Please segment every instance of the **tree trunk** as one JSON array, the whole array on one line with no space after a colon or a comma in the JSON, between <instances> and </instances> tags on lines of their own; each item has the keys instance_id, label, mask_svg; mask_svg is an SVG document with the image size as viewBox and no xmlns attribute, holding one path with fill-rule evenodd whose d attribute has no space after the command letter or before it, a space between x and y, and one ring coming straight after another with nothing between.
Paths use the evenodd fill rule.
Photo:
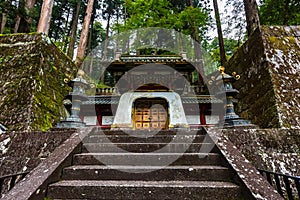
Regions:
<instances>
[{"instance_id":1,"label":"tree trunk","mask_svg":"<svg viewBox=\"0 0 300 200\"><path fill-rule=\"evenodd\" d=\"M21 12L25 5L25 4L24 0L19 0L18 5L18 7L16 11L17 11L16 14L16 19L14 29L14 31L12 32L17 33L18 33L18 31L21 19Z\"/></svg>"},{"instance_id":2,"label":"tree trunk","mask_svg":"<svg viewBox=\"0 0 300 200\"><path fill-rule=\"evenodd\" d=\"M247 31L248 36L250 36L255 30L255 29L260 27L259 17L258 12L258 6L256 2L256 0L243 0L244 4L245 13L246 13Z\"/></svg>"},{"instance_id":3,"label":"tree trunk","mask_svg":"<svg viewBox=\"0 0 300 200\"><path fill-rule=\"evenodd\" d=\"M50 22L52 11L53 4L53 0L44 0L43 3L41 11L41 13L37 29L37 32L42 33L48 34L50 26Z\"/></svg>"},{"instance_id":4,"label":"tree trunk","mask_svg":"<svg viewBox=\"0 0 300 200\"><path fill-rule=\"evenodd\" d=\"M6 13L3 12L2 14L1 21L0 34L3 34L5 27L7 19Z\"/></svg>"},{"instance_id":5,"label":"tree trunk","mask_svg":"<svg viewBox=\"0 0 300 200\"><path fill-rule=\"evenodd\" d=\"M108 41L109 35L110 23L111 15L109 12L108 15L106 28L106 32L104 44L103 56L102 56L105 61L107 58L107 51Z\"/></svg>"},{"instance_id":6,"label":"tree trunk","mask_svg":"<svg viewBox=\"0 0 300 200\"><path fill-rule=\"evenodd\" d=\"M106 29L106 33L104 42L104 46L102 58L104 60L108 59L107 58L107 52L108 54L107 50L108 44L109 33L110 25L111 14L109 11L108 15ZM104 82L105 78L105 71L104 67L101 68L101 72L100 81L103 82Z\"/></svg>"},{"instance_id":7,"label":"tree trunk","mask_svg":"<svg viewBox=\"0 0 300 200\"><path fill-rule=\"evenodd\" d=\"M127 16L127 12L126 1L124 1L124 25L126 25Z\"/></svg>"},{"instance_id":8,"label":"tree trunk","mask_svg":"<svg viewBox=\"0 0 300 200\"><path fill-rule=\"evenodd\" d=\"M67 16L65 23L63 37L62 44L62 48L63 52L66 52L68 40L68 37L70 33L70 29L68 27L71 9L72 8L68 7Z\"/></svg>"},{"instance_id":9,"label":"tree trunk","mask_svg":"<svg viewBox=\"0 0 300 200\"><path fill-rule=\"evenodd\" d=\"M91 17L93 9L94 0L88 0L88 6L87 4L86 14L85 16L83 25L81 34L79 43L78 48L76 59L76 61L77 65L81 65L83 59L85 55L85 51L87 43L88 35L90 24Z\"/></svg>"},{"instance_id":10,"label":"tree trunk","mask_svg":"<svg viewBox=\"0 0 300 200\"><path fill-rule=\"evenodd\" d=\"M213 0L213 2L215 13L216 23L217 27L218 37L220 52L220 56L221 66L224 66L227 60L226 59L224 44L222 31L221 24L220 16L219 11L218 4L217 0Z\"/></svg>"},{"instance_id":11,"label":"tree trunk","mask_svg":"<svg viewBox=\"0 0 300 200\"><path fill-rule=\"evenodd\" d=\"M96 10L93 10L91 18L90 27L89 35L88 44L87 51L89 54L92 50L92 45L93 33L93 29L94 25L95 17Z\"/></svg>"},{"instance_id":12,"label":"tree trunk","mask_svg":"<svg viewBox=\"0 0 300 200\"><path fill-rule=\"evenodd\" d=\"M75 15L73 16L72 25L71 31L70 38L69 46L67 54L71 59L73 58L74 54L75 45L77 32L77 28L79 16L81 4L81 0L78 0L77 4L76 11Z\"/></svg>"},{"instance_id":13,"label":"tree trunk","mask_svg":"<svg viewBox=\"0 0 300 200\"><path fill-rule=\"evenodd\" d=\"M290 0L285 0L285 9L284 14L283 25L290 25L288 24L289 18L289 8Z\"/></svg>"},{"instance_id":14,"label":"tree trunk","mask_svg":"<svg viewBox=\"0 0 300 200\"><path fill-rule=\"evenodd\" d=\"M205 75L203 66L202 54L200 40L198 34L198 27L197 27L193 24L191 28L192 28L192 32L191 36L194 41L194 52L196 61L195 63L195 67L197 70L198 79L198 83L199 85L203 85L205 81ZM187 5L190 6L194 7L193 2L193 0L187 0Z\"/></svg>"},{"instance_id":15,"label":"tree trunk","mask_svg":"<svg viewBox=\"0 0 300 200\"><path fill-rule=\"evenodd\" d=\"M187 0L186 4L187 2L187 6L191 6L194 7L193 3L194 5L193 0Z\"/></svg>"},{"instance_id":16,"label":"tree trunk","mask_svg":"<svg viewBox=\"0 0 300 200\"><path fill-rule=\"evenodd\" d=\"M194 42L194 51L196 60L195 65L196 68L198 73L198 83L199 85L203 85L205 82L205 74L203 66L202 53L201 47L200 40L197 34L197 32L194 32L192 38L193 36Z\"/></svg>"},{"instance_id":17,"label":"tree trunk","mask_svg":"<svg viewBox=\"0 0 300 200\"><path fill-rule=\"evenodd\" d=\"M26 0L26 2L23 0L19 2L18 15L17 13L16 21L14 29L14 33L29 33L31 29L32 19L31 15L30 17L30 12L33 8L36 2L36 0ZM23 10L25 11L22 11Z\"/></svg>"},{"instance_id":18,"label":"tree trunk","mask_svg":"<svg viewBox=\"0 0 300 200\"><path fill-rule=\"evenodd\" d=\"M25 21L24 26L23 28L23 24L21 22L19 29L20 32L28 32L26 33L30 32L31 28L32 21L32 17L30 15L31 10L33 9L35 4L36 4L36 0L27 0L26 3L25 8L26 14L25 18L22 19ZM22 20L20 21L22 22Z\"/></svg>"},{"instance_id":19,"label":"tree trunk","mask_svg":"<svg viewBox=\"0 0 300 200\"><path fill-rule=\"evenodd\" d=\"M8 13L6 9L2 9L1 19L0 34L3 34L4 33L5 25L6 27L7 17L7 13ZM9 0L6 2L12 4L11 0Z\"/></svg>"},{"instance_id":20,"label":"tree trunk","mask_svg":"<svg viewBox=\"0 0 300 200\"><path fill-rule=\"evenodd\" d=\"M20 15L18 14L17 13L16 20L14 28L14 33L18 33L20 23L21 19Z\"/></svg>"}]
</instances>

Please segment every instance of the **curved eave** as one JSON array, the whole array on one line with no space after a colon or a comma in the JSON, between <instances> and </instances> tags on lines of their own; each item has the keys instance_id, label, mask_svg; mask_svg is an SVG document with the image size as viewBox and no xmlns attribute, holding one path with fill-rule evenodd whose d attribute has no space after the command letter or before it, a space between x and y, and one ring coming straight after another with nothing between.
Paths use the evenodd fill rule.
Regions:
<instances>
[{"instance_id":1,"label":"curved eave","mask_svg":"<svg viewBox=\"0 0 300 200\"><path fill-rule=\"evenodd\" d=\"M112 62L108 65L107 70L111 72L128 71L133 68L137 66L148 64L154 64L167 65L179 71L191 71L191 72L195 70L195 66L189 62L184 59L180 56L175 56L169 55L171 56L165 55L167 56L121 56L119 59Z\"/></svg>"},{"instance_id":2,"label":"curved eave","mask_svg":"<svg viewBox=\"0 0 300 200\"><path fill-rule=\"evenodd\" d=\"M182 103L185 104L219 104L223 103L222 100L219 99L213 96L205 95L201 96L193 97L181 97ZM82 105L107 105L118 104L119 102L120 97L108 96L96 96L94 97L89 97L89 100L85 101L82 102ZM71 105L73 104L69 101L67 102L65 102L64 105Z\"/></svg>"}]
</instances>

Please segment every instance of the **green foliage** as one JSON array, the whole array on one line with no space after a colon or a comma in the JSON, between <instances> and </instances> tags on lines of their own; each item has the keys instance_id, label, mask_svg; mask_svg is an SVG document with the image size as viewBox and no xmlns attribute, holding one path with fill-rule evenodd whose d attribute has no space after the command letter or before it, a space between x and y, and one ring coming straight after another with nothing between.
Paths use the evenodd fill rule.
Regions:
<instances>
[{"instance_id":1,"label":"green foliage","mask_svg":"<svg viewBox=\"0 0 300 200\"><path fill-rule=\"evenodd\" d=\"M0 1L0 18L2 21L2 13L5 13L7 18L6 25L3 32L4 34L8 33L12 33L14 25L14 21L13 20L16 16L16 7L12 5L12 3L10 1L6 0L2 1Z\"/></svg>"},{"instance_id":2,"label":"green foliage","mask_svg":"<svg viewBox=\"0 0 300 200\"><path fill-rule=\"evenodd\" d=\"M259 8L260 20L261 24L266 25L300 25L300 4L299 0L261 0L261 5Z\"/></svg>"},{"instance_id":3,"label":"green foliage","mask_svg":"<svg viewBox=\"0 0 300 200\"><path fill-rule=\"evenodd\" d=\"M226 15L222 20L224 24L227 24L227 26L222 26L226 29L223 30L224 35L233 35L236 39L241 40L246 36L246 20L244 8L243 1L239 0L226 0L226 5L224 9Z\"/></svg>"},{"instance_id":4,"label":"green foliage","mask_svg":"<svg viewBox=\"0 0 300 200\"><path fill-rule=\"evenodd\" d=\"M135 1L131 0L127 0L125 6L127 14L127 18L124 24L118 26L117 24L117 29L122 32L123 31L140 28L145 27L160 27L171 28L167 26L169 26L171 14L170 5L169 1L165 0L152 0L148 1L138 0Z\"/></svg>"},{"instance_id":5,"label":"green foliage","mask_svg":"<svg viewBox=\"0 0 300 200\"><path fill-rule=\"evenodd\" d=\"M173 29L190 35L196 27L199 30L207 28L209 21L209 17L207 12L203 9L197 7L195 8L190 6L186 7L182 10L172 5L170 0L148 0L150 1L138 0L135 1L131 0L127 0L126 3L126 8L128 17L123 25L116 25L115 29L122 31L146 27L160 27L164 28Z\"/></svg>"},{"instance_id":6,"label":"green foliage","mask_svg":"<svg viewBox=\"0 0 300 200\"><path fill-rule=\"evenodd\" d=\"M102 8L101 6L99 7L102 11L102 16L104 20L107 20L109 14L110 15L117 15L117 18L121 18L120 17L124 11L122 6L125 2L125 0L102 0L101 2L102 4Z\"/></svg>"},{"instance_id":7,"label":"green foliage","mask_svg":"<svg viewBox=\"0 0 300 200\"><path fill-rule=\"evenodd\" d=\"M198 28L200 33L202 33L203 35L205 30L206 32L209 20L208 13L207 13L203 11L199 8L195 8L190 6L188 7L186 7L183 11L179 13L177 19L175 19L174 27L173 28L182 32L185 34L190 35L191 35L196 27L197 30Z\"/></svg>"},{"instance_id":8,"label":"green foliage","mask_svg":"<svg viewBox=\"0 0 300 200\"><path fill-rule=\"evenodd\" d=\"M221 64L220 59L220 50L218 42L218 38L214 38L213 42L207 43L206 42L205 49L208 53L203 55L204 56L205 68L205 73L208 74L212 73L212 72L216 71ZM240 41L232 39L224 38L224 43L225 53L227 60L235 53L242 44Z\"/></svg>"},{"instance_id":9,"label":"green foliage","mask_svg":"<svg viewBox=\"0 0 300 200\"><path fill-rule=\"evenodd\" d=\"M96 85L96 88L111 88L111 86L105 84L99 81ZM109 79L109 76L108 78L106 74L106 79Z\"/></svg>"},{"instance_id":10,"label":"green foliage","mask_svg":"<svg viewBox=\"0 0 300 200\"><path fill-rule=\"evenodd\" d=\"M105 40L105 38L106 32L102 26L102 24L100 22L96 21L96 23L95 21L93 25L92 36L92 44L91 49L95 48L98 45Z\"/></svg>"},{"instance_id":11,"label":"green foliage","mask_svg":"<svg viewBox=\"0 0 300 200\"><path fill-rule=\"evenodd\" d=\"M186 48L183 43L189 43L186 41L182 42L182 38L177 34L162 30L155 29L154 34L148 29L144 32L139 28L157 27L171 30L175 30L188 36L190 36L188 40L191 41L191 37L197 41L202 40L210 22L210 18L208 12L209 10L205 8L187 6L186 1L168 0L151 0L147 1L141 0L127 0L125 6L127 17L123 24L118 24L114 26L114 30L121 32L126 32L124 31L139 29L134 41L130 44L130 48L137 51L137 54L142 55L148 55L155 54L159 55L166 54L175 54L174 49L171 49L171 53L169 49L150 49L154 46L147 46L147 44L154 44L160 47L167 47L169 48L173 45L176 50L183 49L192 57L195 55L195 50L188 47ZM160 40L158 41L152 41L158 33ZM169 40L173 37L172 41Z\"/></svg>"}]
</instances>

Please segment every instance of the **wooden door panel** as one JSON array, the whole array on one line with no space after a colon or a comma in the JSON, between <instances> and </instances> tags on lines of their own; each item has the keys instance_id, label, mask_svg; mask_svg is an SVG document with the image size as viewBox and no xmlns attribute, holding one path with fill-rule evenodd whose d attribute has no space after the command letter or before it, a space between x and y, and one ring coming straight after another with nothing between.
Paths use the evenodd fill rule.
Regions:
<instances>
[{"instance_id":1,"label":"wooden door panel","mask_svg":"<svg viewBox=\"0 0 300 200\"><path fill-rule=\"evenodd\" d=\"M154 99L140 99L135 102L135 105L133 113L133 122L135 126L136 129L146 129L150 130L161 129L165 129L167 124L168 118L167 120L168 115L167 110L167 103L165 100L159 99L160 100Z\"/></svg>"}]
</instances>

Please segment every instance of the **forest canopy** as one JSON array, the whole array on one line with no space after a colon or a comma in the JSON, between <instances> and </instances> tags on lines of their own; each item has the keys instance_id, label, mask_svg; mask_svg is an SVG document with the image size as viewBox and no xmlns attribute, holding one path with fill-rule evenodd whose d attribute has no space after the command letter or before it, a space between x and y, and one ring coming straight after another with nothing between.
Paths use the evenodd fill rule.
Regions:
<instances>
[{"instance_id":1,"label":"forest canopy","mask_svg":"<svg viewBox=\"0 0 300 200\"><path fill-rule=\"evenodd\" d=\"M220 58L219 54L224 53L226 58L231 56L247 37L246 24L247 10L251 9L255 10L256 1L225 0L221 1L213 0L151 0L147 1L141 0L40 0L4 0L0 2L0 17L1 23L0 30L0 34L22 33L37 32L42 15L49 15L49 25L46 32L53 41L59 47L69 56L74 59L79 56L73 55L83 50L83 56L79 55L82 60L91 50L110 37L123 31L146 27L161 27L175 30L190 36L196 41L201 43L205 50L210 54L216 66L220 64ZM258 3L259 20L262 25L300 25L300 3L296 0L259 0ZM216 42L220 34L216 35L216 25L222 25L224 37L222 40L224 44L224 49L220 48L220 43ZM212 9L212 1L215 5L220 4L220 23L216 22L216 9ZM52 6L47 10L43 10L43 4L47 3ZM82 45L81 40L86 40ZM247 8L247 3L251 6ZM90 19L86 19L88 15Z\"/></svg>"}]
</instances>

